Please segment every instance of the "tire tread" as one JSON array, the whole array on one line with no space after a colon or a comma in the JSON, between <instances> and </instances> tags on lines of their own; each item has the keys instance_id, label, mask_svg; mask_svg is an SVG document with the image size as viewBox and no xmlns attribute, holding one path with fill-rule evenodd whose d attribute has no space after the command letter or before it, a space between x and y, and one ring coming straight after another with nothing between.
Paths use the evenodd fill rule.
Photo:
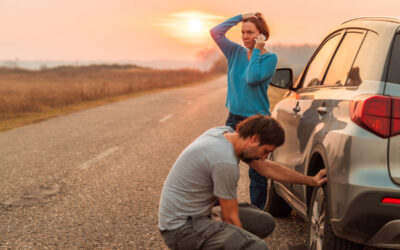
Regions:
<instances>
[{"instance_id":1,"label":"tire tread","mask_svg":"<svg viewBox=\"0 0 400 250\"><path fill-rule=\"evenodd\" d=\"M363 246L353 242L337 237L334 233L331 226L329 219L327 219L325 222L324 232L323 249L330 250L359 250L363 249ZM329 215L330 213L328 203L326 197L327 192L327 188L326 184L321 188L323 188L325 200L324 198L324 208L326 212L326 218L331 218L330 217ZM312 196L310 205L309 218L309 229L311 228L310 225L310 220L312 212L312 206L317 188L318 187L314 188ZM311 237L308 237L308 242L310 238ZM310 234L310 231L307 233ZM307 244L310 245L310 243Z\"/></svg>"}]
</instances>

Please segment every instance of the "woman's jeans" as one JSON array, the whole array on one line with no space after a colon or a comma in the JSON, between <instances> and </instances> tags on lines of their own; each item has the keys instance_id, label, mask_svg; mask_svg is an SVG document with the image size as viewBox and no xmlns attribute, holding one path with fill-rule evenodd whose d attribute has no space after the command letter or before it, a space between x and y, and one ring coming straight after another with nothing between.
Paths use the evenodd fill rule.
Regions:
<instances>
[{"instance_id":1,"label":"woman's jeans","mask_svg":"<svg viewBox=\"0 0 400 250\"><path fill-rule=\"evenodd\" d=\"M273 232L275 225L274 218L269 214L256 208L249 204L239 204L239 215L243 228L240 228L233 225L222 222L218 215L216 218L211 215L207 216L195 216L189 217L186 223L182 226L176 229L168 231L162 231L161 234L167 246L171 249L177 250L216 249L224 249L231 250L235 249L258 250L268 250L266 243L262 240ZM220 209L220 207L216 207L213 209Z\"/></svg>"},{"instance_id":2,"label":"woman's jeans","mask_svg":"<svg viewBox=\"0 0 400 250\"><path fill-rule=\"evenodd\" d=\"M253 168L249 167L250 189L250 196L251 204L252 204L258 207L258 208L262 210L265 208L267 196L268 179L261 175L255 170ZM229 126L236 130L236 125L241 121L248 118L230 113L226 121L226 126Z\"/></svg>"}]
</instances>

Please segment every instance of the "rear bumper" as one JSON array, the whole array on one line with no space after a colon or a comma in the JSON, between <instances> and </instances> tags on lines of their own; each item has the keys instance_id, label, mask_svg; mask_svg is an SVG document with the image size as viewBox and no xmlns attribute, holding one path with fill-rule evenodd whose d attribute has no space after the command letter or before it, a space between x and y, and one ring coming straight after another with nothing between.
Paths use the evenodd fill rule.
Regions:
<instances>
[{"instance_id":1,"label":"rear bumper","mask_svg":"<svg viewBox=\"0 0 400 250\"><path fill-rule=\"evenodd\" d=\"M346 210L347 212L341 219L331 219L332 228L336 235L342 238L366 245L377 247L382 247L396 249L400 249L400 205L380 203L383 197L399 197L400 193L386 193L370 191L371 192L365 192L360 195L351 202Z\"/></svg>"},{"instance_id":2,"label":"rear bumper","mask_svg":"<svg viewBox=\"0 0 400 250\"><path fill-rule=\"evenodd\" d=\"M366 245L378 247L397 249L400 249L400 220L395 220L385 224L366 244Z\"/></svg>"}]
</instances>

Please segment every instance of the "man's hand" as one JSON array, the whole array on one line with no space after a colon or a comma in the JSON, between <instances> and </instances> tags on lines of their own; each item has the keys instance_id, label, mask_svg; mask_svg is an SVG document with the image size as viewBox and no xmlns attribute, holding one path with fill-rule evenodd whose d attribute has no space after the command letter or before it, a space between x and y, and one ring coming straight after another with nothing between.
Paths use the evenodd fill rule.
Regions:
<instances>
[{"instance_id":1,"label":"man's hand","mask_svg":"<svg viewBox=\"0 0 400 250\"><path fill-rule=\"evenodd\" d=\"M237 199L233 199L231 200L219 198L219 201L221 209L222 215L222 219L225 223L232 224L241 228L242 228L242 225L239 216L238 204Z\"/></svg>"},{"instance_id":2,"label":"man's hand","mask_svg":"<svg viewBox=\"0 0 400 250\"><path fill-rule=\"evenodd\" d=\"M252 17L257 18L255 14L256 13L245 13L247 14L242 14L242 20L244 20Z\"/></svg>"},{"instance_id":3,"label":"man's hand","mask_svg":"<svg viewBox=\"0 0 400 250\"><path fill-rule=\"evenodd\" d=\"M310 186L320 186L324 184L327 180L326 173L326 169L323 169L319 171L316 175L312 177L312 179L314 183L315 184Z\"/></svg>"}]
</instances>

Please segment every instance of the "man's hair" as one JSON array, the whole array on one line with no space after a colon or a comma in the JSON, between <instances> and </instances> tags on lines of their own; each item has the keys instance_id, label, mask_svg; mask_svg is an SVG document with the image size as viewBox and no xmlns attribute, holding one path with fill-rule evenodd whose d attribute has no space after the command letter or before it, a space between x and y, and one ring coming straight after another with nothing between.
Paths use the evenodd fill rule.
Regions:
<instances>
[{"instance_id":1,"label":"man's hair","mask_svg":"<svg viewBox=\"0 0 400 250\"><path fill-rule=\"evenodd\" d=\"M256 115L249 117L242 121L237 125L236 131L241 138L245 139L254 135L259 135L260 145L273 145L277 147L281 146L284 142L285 138L285 134L283 129L281 125L275 119L268 116L260 115Z\"/></svg>"},{"instance_id":2,"label":"man's hair","mask_svg":"<svg viewBox=\"0 0 400 250\"><path fill-rule=\"evenodd\" d=\"M270 35L270 30L262 14L262 13L257 12L256 14L255 12L255 17L247 18L242 21L245 22L249 22L253 23L256 27L258 31L266 37L266 39L267 41Z\"/></svg>"}]
</instances>

